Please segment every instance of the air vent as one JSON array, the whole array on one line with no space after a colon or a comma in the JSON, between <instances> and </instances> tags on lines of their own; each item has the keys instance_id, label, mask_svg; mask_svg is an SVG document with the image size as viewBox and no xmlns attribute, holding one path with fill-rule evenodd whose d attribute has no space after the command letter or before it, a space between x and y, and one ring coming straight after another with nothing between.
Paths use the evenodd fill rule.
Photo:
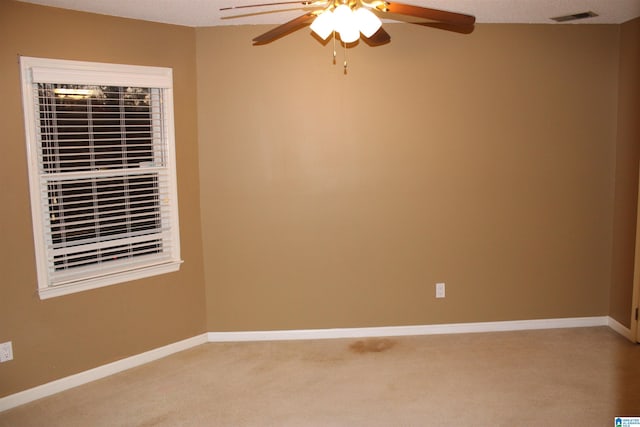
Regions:
<instances>
[{"instance_id":1,"label":"air vent","mask_svg":"<svg viewBox=\"0 0 640 427\"><path fill-rule=\"evenodd\" d=\"M597 14L591 11L587 11L589 12L585 12L568 15L552 18L551 19L557 22L566 22L584 19L598 16Z\"/></svg>"}]
</instances>

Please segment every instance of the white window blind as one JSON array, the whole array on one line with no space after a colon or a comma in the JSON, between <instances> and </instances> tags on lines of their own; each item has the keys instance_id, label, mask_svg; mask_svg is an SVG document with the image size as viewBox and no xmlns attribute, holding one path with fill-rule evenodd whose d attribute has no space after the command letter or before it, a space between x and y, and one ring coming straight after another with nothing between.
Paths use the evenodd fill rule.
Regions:
<instances>
[{"instance_id":1,"label":"white window blind","mask_svg":"<svg viewBox=\"0 0 640 427\"><path fill-rule=\"evenodd\" d=\"M34 229L40 296L48 297L177 270L180 262L173 132L171 69L52 60L21 57Z\"/></svg>"}]
</instances>

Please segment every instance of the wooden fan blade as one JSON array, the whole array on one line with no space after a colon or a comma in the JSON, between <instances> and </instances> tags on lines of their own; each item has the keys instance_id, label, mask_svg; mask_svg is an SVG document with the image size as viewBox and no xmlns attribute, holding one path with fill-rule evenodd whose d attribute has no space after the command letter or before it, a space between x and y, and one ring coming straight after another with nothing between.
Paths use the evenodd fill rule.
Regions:
<instances>
[{"instance_id":1,"label":"wooden fan blade","mask_svg":"<svg viewBox=\"0 0 640 427\"><path fill-rule=\"evenodd\" d=\"M373 46L379 46L390 42L391 38L389 34L381 27L380 27L377 32L372 35L371 37L367 38L362 35L362 38L368 45Z\"/></svg>"},{"instance_id":2,"label":"wooden fan blade","mask_svg":"<svg viewBox=\"0 0 640 427\"><path fill-rule=\"evenodd\" d=\"M254 45L260 45L269 43L301 28L314 19L315 13L309 12L305 14L274 28L271 30L258 36L253 39Z\"/></svg>"},{"instance_id":3,"label":"wooden fan blade","mask_svg":"<svg viewBox=\"0 0 640 427\"><path fill-rule=\"evenodd\" d=\"M224 11L236 9L252 8L257 7L273 6L282 5L299 4L306 7L318 5L326 4L326 0L308 1L297 0L293 1L283 1L266 3L258 4L244 5L225 7L219 9L220 11Z\"/></svg>"},{"instance_id":4,"label":"wooden fan blade","mask_svg":"<svg viewBox=\"0 0 640 427\"><path fill-rule=\"evenodd\" d=\"M427 8L399 3L386 2L377 8L380 11L409 16L456 25L473 25L475 22L475 16L441 10Z\"/></svg>"}]
</instances>

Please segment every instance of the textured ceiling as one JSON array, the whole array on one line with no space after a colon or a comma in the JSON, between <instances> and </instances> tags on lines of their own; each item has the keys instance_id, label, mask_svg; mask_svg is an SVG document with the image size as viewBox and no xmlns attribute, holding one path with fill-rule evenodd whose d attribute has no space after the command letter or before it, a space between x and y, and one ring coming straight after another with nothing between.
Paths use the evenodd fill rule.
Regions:
<instances>
[{"instance_id":1,"label":"textured ceiling","mask_svg":"<svg viewBox=\"0 0 640 427\"><path fill-rule=\"evenodd\" d=\"M30 3L136 19L196 27L205 26L257 24L280 24L304 13L302 7L296 8L291 5L259 7L221 12L220 8L282 0L80 0L20 0ZM479 23L555 23L549 18L590 11L594 12L600 16L577 21L582 24L619 24L640 16L640 0L400 0L404 3L474 15Z\"/></svg>"}]
</instances>

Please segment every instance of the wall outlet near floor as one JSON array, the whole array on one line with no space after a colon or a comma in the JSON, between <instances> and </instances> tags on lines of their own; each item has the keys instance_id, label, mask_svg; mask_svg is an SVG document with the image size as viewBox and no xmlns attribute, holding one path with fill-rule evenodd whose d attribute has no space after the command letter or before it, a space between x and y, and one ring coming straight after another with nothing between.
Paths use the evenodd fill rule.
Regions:
<instances>
[{"instance_id":1,"label":"wall outlet near floor","mask_svg":"<svg viewBox=\"0 0 640 427\"><path fill-rule=\"evenodd\" d=\"M9 361L13 359L13 357L12 342L10 340L9 342L1 343L0 346L0 363Z\"/></svg>"},{"instance_id":2,"label":"wall outlet near floor","mask_svg":"<svg viewBox=\"0 0 640 427\"><path fill-rule=\"evenodd\" d=\"M445 283L436 283L436 298L445 298Z\"/></svg>"}]
</instances>

